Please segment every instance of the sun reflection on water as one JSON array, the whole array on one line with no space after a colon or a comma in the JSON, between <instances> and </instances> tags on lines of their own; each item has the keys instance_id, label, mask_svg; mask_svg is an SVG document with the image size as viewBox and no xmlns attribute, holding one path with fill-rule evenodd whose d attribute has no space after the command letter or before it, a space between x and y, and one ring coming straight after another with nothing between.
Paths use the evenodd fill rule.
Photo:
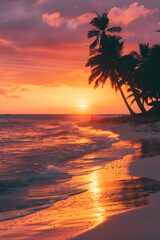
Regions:
<instances>
[{"instance_id":1,"label":"sun reflection on water","mask_svg":"<svg viewBox=\"0 0 160 240\"><path fill-rule=\"evenodd\" d=\"M99 196L100 191L99 180L99 176L96 171L94 172L92 172L91 177L91 181L92 181L90 185L88 186L90 187L89 190L90 191L92 192L92 204L94 209L95 207L96 212L95 215L97 219L97 224L103 222L105 218L104 211L105 213L105 209L101 206L100 194Z\"/></svg>"}]
</instances>

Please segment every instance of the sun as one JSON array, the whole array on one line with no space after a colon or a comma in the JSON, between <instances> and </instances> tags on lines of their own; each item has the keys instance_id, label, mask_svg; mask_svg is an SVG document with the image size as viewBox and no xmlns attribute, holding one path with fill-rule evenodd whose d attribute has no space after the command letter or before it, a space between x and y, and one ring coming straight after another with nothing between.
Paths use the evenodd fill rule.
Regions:
<instances>
[{"instance_id":1,"label":"sun","mask_svg":"<svg viewBox=\"0 0 160 240\"><path fill-rule=\"evenodd\" d=\"M79 103L81 104L77 104L76 107L76 111L79 115L79 113L83 113L84 115L84 113L88 113L89 109L89 105L88 105L85 103Z\"/></svg>"},{"instance_id":2,"label":"sun","mask_svg":"<svg viewBox=\"0 0 160 240\"><path fill-rule=\"evenodd\" d=\"M88 107L88 105L79 105L80 108L83 109Z\"/></svg>"}]
</instances>

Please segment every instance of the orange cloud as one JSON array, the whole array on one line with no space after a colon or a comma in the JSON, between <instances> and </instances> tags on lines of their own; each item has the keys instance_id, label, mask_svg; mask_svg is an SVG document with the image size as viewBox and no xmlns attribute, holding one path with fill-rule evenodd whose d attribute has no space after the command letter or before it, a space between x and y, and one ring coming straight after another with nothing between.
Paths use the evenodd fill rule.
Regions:
<instances>
[{"instance_id":1,"label":"orange cloud","mask_svg":"<svg viewBox=\"0 0 160 240\"><path fill-rule=\"evenodd\" d=\"M93 17L95 17L95 14L89 13L85 13L76 18L76 20L78 20L81 24L88 23L90 22Z\"/></svg>"},{"instance_id":2,"label":"orange cloud","mask_svg":"<svg viewBox=\"0 0 160 240\"><path fill-rule=\"evenodd\" d=\"M154 10L147 9L143 6L145 5L138 5L138 3L136 2L132 4L127 8L122 8L114 7L110 10L109 15L109 17L113 22L120 23L120 22L126 25L130 24L129 23L142 16L145 17L150 14L151 14L156 11Z\"/></svg>"},{"instance_id":3,"label":"orange cloud","mask_svg":"<svg viewBox=\"0 0 160 240\"><path fill-rule=\"evenodd\" d=\"M41 5L47 3L49 3L49 0L36 0L38 1L34 4L32 5L34 6L37 7L35 6Z\"/></svg>"},{"instance_id":4,"label":"orange cloud","mask_svg":"<svg viewBox=\"0 0 160 240\"><path fill-rule=\"evenodd\" d=\"M45 0L38 0L37 3L39 4L41 4L47 1Z\"/></svg>"},{"instance_id":5,"label":"orange cloud","mask_svg":"<svg viewBox=\"0 0 160 240\"><path fill-rule=\"evenodd\" d=\"M11 41L6 40L4 39L0 39L0 44L5 45L11 45Z\"/></svg>"},{"instance_id":6,"label":"orange cloud","mask_svg":"<svg viewBox=\"0 0 160 240\"><path fill-rule=\"evenodd\" d=\"M42 17L43 22L47 23L50 26L55 27L59 27L62 23L66 23L66 25L70 28L75 28L79 25L86 24L84 23L89 23L91 20L95 15L96 14L89 13L85 13L75 18L67 18L61 17L60 13L58 12L50 14L47 13L43 14Z\"/></svg>"},{"instance_id":7,"label":"orange cloud","mask_svg":"<svg viewBox=\"0 0 160 240\"><path fill-rule=\"evenodd\" d=\"M59 12L58 12L51 14L46 14L48 13L43 14L42 18L43 20L43 22L45 22L50 26L59 27L63 21L63 18L61 17Z\"/></svg>"}]
</instances>

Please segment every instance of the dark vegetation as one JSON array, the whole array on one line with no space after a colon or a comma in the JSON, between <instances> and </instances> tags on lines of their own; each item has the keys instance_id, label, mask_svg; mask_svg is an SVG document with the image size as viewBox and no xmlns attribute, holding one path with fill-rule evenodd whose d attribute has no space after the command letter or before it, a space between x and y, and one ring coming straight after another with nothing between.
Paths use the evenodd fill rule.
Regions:
<instances>
[{"instance_id":1,"label":"dark vegetation","mask_svg":"<svg viewBox=\"0 0 160 240\"><path fill-rule=\"evenodd\" d=\"M119 27L108 28L109 22L108 13L104 13L101 17L97 12L97 16L92 19L90 23L94 28L88 32L88 38L96 38L90 46L90 53L88 61L86 66L91 68L91 73L89 79L89 84L94 83L94 87L96 88L100 85L103 87L106 82L110 82L111 86L116 90L114 91L120 91L122 97L130 113L130 115L135 117L135 119L143 119L143 116L148 117L152 116L156 119L160 119L160 45L156 45L150 46L149 43L145 44L139 43L139 52L133 51L126 55L122 54L124 43L123 39L118 34L123 30ZM135 101L140 110L141 114L137 114L132 110L131 106ZM123 85L127 87L128 96L126 97L122 89ZM130 104L128 101L131 99Z\"/></svg>"},{"instance_id":2,"label":"dark vegetation","mask_svg":"<svg viewBox=\"0 0 160 240\"><path fill-rule=\"evenodd\" d=\"M160 121L160 115L157 114L153 115L147 114L145 115L141 114L137 114L134 116L125 116L109 118L105 118L100 120L96 120L95 122L106 123L121 123L123 124L128 123L132 125L133 125L137 126L135 125L147 124L151 124L151 125L155 123Z\"/></svg>"}]
</instances>

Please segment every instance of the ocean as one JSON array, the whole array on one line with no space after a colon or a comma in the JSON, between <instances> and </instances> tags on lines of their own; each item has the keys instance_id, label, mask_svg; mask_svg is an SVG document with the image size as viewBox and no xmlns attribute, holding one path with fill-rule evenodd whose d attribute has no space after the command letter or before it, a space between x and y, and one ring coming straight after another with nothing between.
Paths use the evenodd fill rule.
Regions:
<instances>
[{"instance_id":1,"label":"ocean","mask_svg":"<svg viewBox=\"0 0 160 240\"><path fill-rule=\"evenodd\" d=\"M81 175L96 168L103 166L107 157L102 157L98 159L86 159L83 166L81 162L77 163L77 159L85 159L88 155L101 150L110 148L115 139L110 138L108 133L91 130L91 127L80 127L78 124L82 122L90 122L91 115L5 115L1 115L0 120L0 201L0 221L4 221L9 219L21 217L51 206L56 202L67 198L70 196L85 191L79 188L80 183L77 185L69 183L74 175ZM96 115L95 119L107 117L104 115Z\"/></svg>"}]
</instances>

